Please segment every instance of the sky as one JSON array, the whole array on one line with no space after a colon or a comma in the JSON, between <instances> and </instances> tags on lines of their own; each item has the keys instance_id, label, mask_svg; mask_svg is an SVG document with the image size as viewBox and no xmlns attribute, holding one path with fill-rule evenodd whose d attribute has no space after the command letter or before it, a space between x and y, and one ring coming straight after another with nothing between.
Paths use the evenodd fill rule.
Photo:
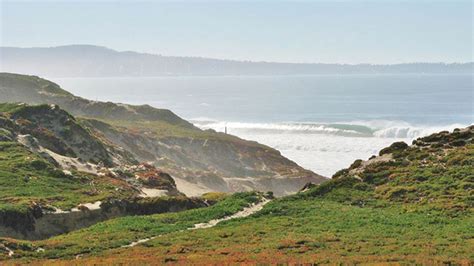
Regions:
<instances>
[{"instance_id":1,"label":"sky","mask_svg":"<svg viewBox=\"0 0 474 266\"><path fill-rule=\"evenodd\" d=\"M311 1L164 1L33 1L0 1L1 16L0 46L29 47L45 47L75 44L90 44L104 46L121 51L134 51L165 55L191 56L258 61L324 63L365 63L386 64L412 62L473 62L473 5L471 1L386 0L374 1L325 1L321 0Z\"/></svg>"}]
</instances>

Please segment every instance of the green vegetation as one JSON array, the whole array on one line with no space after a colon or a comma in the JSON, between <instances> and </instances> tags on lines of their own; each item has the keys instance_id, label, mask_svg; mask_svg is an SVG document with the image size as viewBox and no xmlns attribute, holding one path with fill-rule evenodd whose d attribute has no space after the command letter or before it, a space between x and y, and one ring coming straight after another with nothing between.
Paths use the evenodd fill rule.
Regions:
<instances>
[{"instance_id":1,"label":"green vegetation","mask_svg":"<svg viewBox=\"0 0 474 266\"><path fill-rule=\"evenodd\" d=\"M230 196L228 193L216 192L209 192L204 194L200 197L203 199L212 202L217 202L222 200Z\"/></svg>"},{"instance_id":2,"label":"green vegetation","mask_svg":"<svg viewBox=\"0 0 474 266\"><path fill-rule=\"evenodd\" d=\"M49 265L51 259L59 259L59 264L82 255L78 263L119 263L174 262L194 264L273 263L413 263L426 264L443 263L472 264L474 245L474 126L449 132L442 132L415 140L411 146L398 142L380 151L379 156L366 161L358 160L335 174L332 179L319 185L311 186L298 194L274 200L257 213L248 217L225 221L212 228L186 231L194 225L233 214L261 198L259 193L239 193L232 195L209 193L202 198L216 204L209 207L173 213L117 218L66 234L39 241L23 241L0 238L0 251L14 250L13 263L44 262ZM57 85L36 77L7 74L0 74L2 86L20 89L6 90L8 99L22 98L30 102L55 103L84 118L77 120L66 112L48 105L32 106L13 104L0 104L0 224L20 229L31 230L42 209L55 207L67 210L81 203L110 199L128 199L122 206L135 214L155 213L173 202L201 207L201 200L182 197L146 199L129 199L138 193L129 184L106 169L103 176L74 171L66 173L40 152L32 152L35 148L15 142L15 137L27 134L34 136L41 146L61 154L83 156L83 162L92 161L98 162L109 156L128 162L134 157L156 159L158 153L164 165L198 179L201 172L211 168L216 177L219 171L231 176L256 176L271 173L258 169L259 164L281 176L291 172L293 176L308 174L291 162L283 160L278 152L255 142L248 142L229 135L200 130L166 110L155 109L148 106L133 106L88 101L63 92ZM133 168L124 166L116 172L148 186L174 187L171 177L152 167L141 166ZM120 248L136 240L157 237L136 247ZM6 252L0 252L0 259L10 260ZM117 207L106 201L104 206ZM357 130L369 134L364 127ZM160 152L151 154L152 148Z\"/></svg>"},{"instance_id":3,"label":"green vegetation","mask_svg":"<svg viewBox=\"0 0 474 266\"><path fill-rule=\"evenodd\" d=\"M117 180L112 181L110 177L100 177L83 173L74 172L70 175L63 172L47 161L35 154L19 143L13 142L0 142L0 210L14 206L20 210L25 210L33 205L51 205L58 208L67 209L74 207L81 203L93 202L107 198L116 197L126 197L131 196L134 192L130 189L128 189L126 184Z\"/></svg>"},{"instance_id":4,"label":"green vegetation","mask_svg":"<svg viewBox=\"0 0 474 266\"><path fill-rule=\"evenodd\" d=\"M105 176L97 176L74 171L67 174L56 167L50 162L33 153L24 146L16 142L0 141L0 225L12 229L16 232L25 233L35 231L35 220L43 215L45 211L53 211L57 209L68 210L83 203L90 203L107 199L122 199L131 197L137 193L125 182Z\"/></svg>"},{"instance_id":5,"label":"green vegetation","mask_svg":"<svg viewBox=\"0 0 474 266\"><path fill-rule=\"evenodd\" d=\"M67 234L51 238L47 240L34 242L24 241L15 241L4 243L8 246L14 247L21 246L14 243L22 243L21 248L15 251L15 257L44 258L48 258L71 257L80 254L98 254L109 249L116 248L129 244L140 239L154 237L163 234L185 230L194 226L194 224L208 222L209 220L221 218L237 212L250 204L260 200L261 195L253 192L237 193L225 199L210 207L179 212L144 216L131 216L119 218L97 224L85 229L80 230ZM41 253L34 251L40 247L46 250Z\"/></svg>"},{"instance_id":6,"label":"green vegetation","mask_svg":"<svg viewBox=\"0 0 474 266\"><path fill-rule=\"evenodd\" d=\"M179 231L196 223L223 216L221 206L230 202L234 213L249 200L242 201L242 205L234 205L236 195L227 197L212 207L172 214L121 218L99 224L89 228L45 241L28 243L27 246L43 247L47 251L40 253L19 249L16 256L30 258L55 258L68 259L72 255L85 251L90 254L81 258L80 263L134 263L147 262L151 257L156 262L203 263L219 264L226 263L279 263L283 262L314 263L415 263L426 264L445 263L468 264L474 262L474 233L471 228L474 223L473 201L474 167L474 127L439 136L432 136L416 140L414 146L394 144L380 156L367 161L357 161L329 181L294 195L274 200L265 206L262 211L248 217L223 222L212 228L189 231ZM131 248L117 248L139 238L155 236L161 234L167 234ZM107 248L98 247L99 241ZM217 195L205 195L212 198ZM7 245L14 247L14 242Z\"/></svg>"},{"instance_id":7,"label":"green vegetation","mask_svg":"<svg viewBox=\"0 0 474 266\"><path fill-rule=\"evenodd\" d=\"M71 157L77 157L85 162L91 162L96 164L100 162L108 166L113 165L111 156L107 150L104 143L98 140L87 130L76 122L76 119L68 113L55 105L36 105L32 106L23 104L14 105L0 103L0 109L9 111L0 114L0 126L5 130L17 133L14 135L30 135L36 139L41 146L61 155Z\"/></svg>"},{"instance_id":8,"label":"green vegetation","mask_svg":"<svg viewBox=\"0 0 474 266\"><path fill-rule=\"evenodd\" d=\"M108 129L106 130L126 131L131 134L140 135L145 132L157 139L170 138L189 138L205 140L212 140L223 141L253 147L267 147L254 141L246 141L235 136L214 131L215 130L203 130L193 127L184 127L180 125L171 124L164 121L146 121L120 120L80 118L80 121L83 125L101 130Z\"/></svg>"},{"instance_id":9,"label":"green vegetation","mask_svg":"<svg viewBox=\"0 0 474 266\"><path fill-rule=\"evenodd\" d=\"M21 87L33 89L37 89L43 92L55 95L62 96L72 96L72 94L60 88L60 86L50 81L40 78L36 76L32 76L10 73L0 73L0 77L2 78L2 85L4 86L17 87Z\"/></svg>"},{"instance_id":10,"label":"green vegetation","mask_svg":"<svg viewBox=\"0 0 474 266\"><path fill-rule=\"evenodd\" d=\"M114 257L118 261L127 261L127 257L132 258L139 258L152 255L156 258L164 261L168 258L189 263L203 262L212 263L260 262L264 263L293 262L328 263L343 262L387 262L391 261L420 262L432 260L457 262L474 259L472 252L474 234L471 227L474 221L473 215L454 218L437 215L430 216L420 212L407 212L395 206L385 208L361 207L320 198L288 198L274 201L266 206L259 214L245 219L229 221L209 229L183 233L170 234L166 238L152 240L143 247L124 251L115 251L106 255L110 258Z\"/></svg>"},{"instance_id":11,"label":"green vegetation","mask_svg":"<svg viewBox=\"0 0 474 266\"><path fill-rule=\"evenodd\" d=\"M2 217L16 209L20 213L26 214L32 212L34 208L41 206L69 209L81 203L93 202L109 198L120 198L129 197L137 193L125 182L108 176L99 176L80 172L73 170L69 173L65 173L52 158L39 150L39 145L47 148L62 155L75 155L91 151L92 157L89 153L85 158L108 158L104 147L87 131L75 122L75 118L59 108L46 105L30 106L22 104L0 104L0 167L0 213ZM25 137L26 146L16 141L18 135L24 135L29 134L37 138ZM65 133L74 134L74 138Z\"/></svg>"},{"instance_id":12,"label":"green vegetation","mask_svg":"<svg viewBox=\"0 0 474 266\"><path fill-rule=\"evenodd\" d=\"M155 239L143 246L124 251L115 250L104 254L109 262L119 261L127 262L129 258L138 259L150 256L163 261L175 261L191 263L218 263L257 262L266 263L289 262L329 263L344 262L357 263L366 262L447 263L451 262L465 264L473 261L474 235L472 228L474 221L472 194L473 190L474 159L473 128L463 131L458 131L440 138L431 137L416 140L417 146L408 147L402 144L393 145L383 153L393 158L388 160L358 161L333 179L299 194L275 200L267 205L260 213L247 218L224 222L213 228L190 232L169 234L166 239ZM94 262L98 258L90 257L84 262Z\"/></svg>"},{"instance_id":13,"label":"green vegetation","mask_svg":"<svg viewBox=\"0 0 474 266\"><path fill-rule=\"evenodd\" d=\"M416 145L410 146L400 143L395 143L379 152L385 157L374 158L366 162L356 161L348 169L344 169L335 174L332 181L320 186L322 188L334 183L344 180L350 180L363 191L370 194L370 199L391 203L403 203L404 208L423 208L439 210L454 216L471 210L474 206L474 166L474 157L473 128L451 133L443 133L444 137L440 137L436 134L413 141Z\"/></svg>"},{"instance_id":14,"label":"green vegetation","mask_svg":"<svg viewBox=\"0 0 474 266\"><path fill-rule=\"evenodd\" d=\"M24 108L25 105L24 104L14 103L0 103L0 113L6 113L15 112Z\"/></svg>"}]
</instances>

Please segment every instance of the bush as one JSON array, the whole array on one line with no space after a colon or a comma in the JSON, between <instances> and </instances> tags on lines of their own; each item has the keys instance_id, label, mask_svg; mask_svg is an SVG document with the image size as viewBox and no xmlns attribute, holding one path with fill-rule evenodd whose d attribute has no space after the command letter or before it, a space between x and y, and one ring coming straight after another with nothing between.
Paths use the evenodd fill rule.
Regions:
<instances>
[{"instance_id":1,"label":"bush","mask_svg":"<svg viewBox=\"0 0 474 266\"><path fill-rule=\"evenodd\" d=\"M337 178L345 175L348 174L349 170L347 169L342 169L338 171L331 177L333 178Z\"/></svg>"},{"instance_id":2,"label":"bush","mask_svg":"<svg viewBox=\"0 0 474 266\"><path fill-rule=\"evenodd\" d=\"M361 159L357 159L359 160L355 160L350 166L349 169L354 169L359 167L360 165L361 167L362 161Z\"/></svg>"},{"instance_id":3,"label":"bush","mask_svg":"<svg viewBox=\"0 0 474 266\"><path fill-rule=\"evenodd\" d=\"M45 161L41 160L35 160L30 163L31 167L32 167L37 170L43 170L47 168L48 166L48 165Z\"/></svg>"},{"instance_id":4,"label":"bush","mask_svg":"<svg viewBox=\"0 0 474 266\"><path fill-rule=\"evenodd\" d=\"M408 148L410 146L404 142L396 142L390 145L390 146L383 149L379 152L379 155L382 156L382 155L392 153L398 151L402 151Z\"/></svg>"}]
</instances>

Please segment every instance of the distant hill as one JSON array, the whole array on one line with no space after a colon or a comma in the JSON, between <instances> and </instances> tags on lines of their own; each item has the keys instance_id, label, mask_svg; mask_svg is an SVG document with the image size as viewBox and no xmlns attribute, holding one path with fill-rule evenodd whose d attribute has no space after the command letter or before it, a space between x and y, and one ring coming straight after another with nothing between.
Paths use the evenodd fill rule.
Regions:
<instances>
[{"instance_id":1,"label":"distant hill","mask_svg":"<svg viewBox=\"0 0 474 266\"><path fill-rule=\"evenodd\" d=\"M438 63L417 63L385 65L359 64L355 65L339 64L311 64L260 62L225 60L196 57L188 57L166 56L127 51L121 52L104 47L88 45L70 45L46 48L30 48L0 47L0 72L7 72L24 73L50 77L117 77L183 75L283 75L326 74L376 74L419 73L473 73L473 63L456 63L452 64Z\"/></svg>"}]
</instances>

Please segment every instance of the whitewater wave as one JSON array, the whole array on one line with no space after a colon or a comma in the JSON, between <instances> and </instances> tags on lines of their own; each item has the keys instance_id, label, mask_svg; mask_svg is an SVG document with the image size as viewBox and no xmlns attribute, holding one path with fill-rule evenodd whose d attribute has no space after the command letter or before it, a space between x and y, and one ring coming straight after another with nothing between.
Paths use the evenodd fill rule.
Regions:
<instances>
[{"instance_id":1,"label":"whitewater wave","mask_svg":"<svg viewBox=\"0 0 474 266\"><path fill-rule=\"evenodd\" d=\"M203 129L211 129L221 132L227 131L229 133L248 140L253 140L279 150L284 156L293 160L302 166L315 172L329 177L337 171L348 166L356 159L367 159L371 156L377 154L383 148L397 141L403 141L410 145L412 140L433 133L445 130L451 131L455 128L462 128L468 126L461 124L439 125L415 125L402 121L389 121L379 120L339 122L335 123L300 122L264 123L232 122L220 121L202 117L198 119L190 119L194 124Z\"/></svg>"},{"instance_id":2,"label":"whitewater wave","mask_svg":"<svg viewBox=\"0 0 474 266\"><path fill-rule=\"evenodd\" d=\"M438 126L424 125L413 125L403 121L385 121L381 120L365 121L355 121L339 123L296 122L266 123L228 122L204 118L190 119L195 125L203 129L212 129L217 131L224 132L226 128L229 133L233 132L238 135L239 133L254 134L286 134L290 133L299 134L321 134L352 137L366 137L389 138L415 138L427 135L444 130L451 131L456 128L461 128L469 125L455 124Z\"/></svg>"}]
</instances>

